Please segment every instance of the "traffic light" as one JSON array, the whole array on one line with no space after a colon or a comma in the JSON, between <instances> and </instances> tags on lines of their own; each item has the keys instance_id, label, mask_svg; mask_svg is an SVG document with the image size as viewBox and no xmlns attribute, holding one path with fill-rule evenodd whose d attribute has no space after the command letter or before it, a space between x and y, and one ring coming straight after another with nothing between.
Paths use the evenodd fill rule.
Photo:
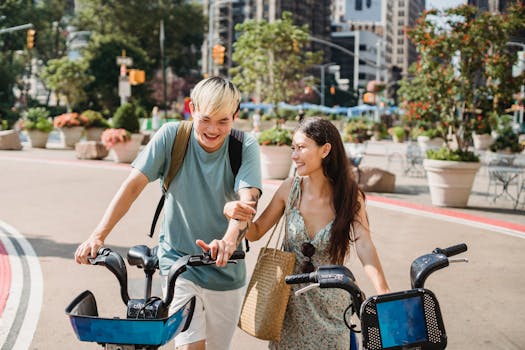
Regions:
<instances>
[{"instance_id":1,"label":"traffic light","mask_svg":"<svg viewBox=\"0 0 525 350\"><path fill-rule=\"evenodd\" d=\"M335 95L336 91L335 86L331 85L329 90L331 95Z\"/></svg>"},{"instance_id":2,"label":"traffic light","mask_svg":"<svg viewBox=\"0 0 525 350\"><path fill-rule=\"evenodd\" d=\"M27 47L28 49L32 49L34 47L36 34L36 30L32 29L28 29L27 32Z\"/></svg>"},{"instance_id":3,"label":"traffic light","mask_svg":"<svg viewBox=\"0 0 525 350\"><path fill-rule=\"evenodd\" d=\"M132 85L137 85L141 84L145 82L145 70L131 69L129 71L129 83Z\"/></svg>"},{"instance_id":4,"label":"traffic light","mask_svg":"<svg viewBox=\"0 0 525 350\"><path fill-rule=\"evenodd\" d=\"M212 55L212 57L215 63L221 65L224 63L225 46L217 44L213 46Z\"/></svg>"},{"instance_id":5,"label":"traffic light","mask_svg":"<svg viewBox=\"0 0 525 350\"><path fill-rule=\"evenodd\" d=\"M375 105L376 100L376 96L375 94L370 92L365 92L363 96L363 103L371 105Z\"/></svg>"}]
</instances>

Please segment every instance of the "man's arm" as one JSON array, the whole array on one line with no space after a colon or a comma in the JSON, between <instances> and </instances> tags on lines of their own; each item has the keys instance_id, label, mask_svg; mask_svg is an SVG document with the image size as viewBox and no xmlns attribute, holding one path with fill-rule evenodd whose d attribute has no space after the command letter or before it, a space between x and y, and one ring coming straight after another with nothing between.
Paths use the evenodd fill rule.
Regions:
<instances>
[{"instance_id":1,"label":"man's arm","mask_svg":"<svg viewBox=\"0 0 525 350\"><path fill-rule=\"evenodd\" d=\"M221 240L215 240L207 244L201 240L197 240L197 244L206 251L210 250L212 257L216 258L216 266L226 266L228 260L235 250L245 237L249 229L252 219L242 220L230 219L226 232ZM255 210L260 196L260 190L256 188L243 188L238 191L239 197L239 202L244 203L248 203Z\"/></svg>"}]
</instances>

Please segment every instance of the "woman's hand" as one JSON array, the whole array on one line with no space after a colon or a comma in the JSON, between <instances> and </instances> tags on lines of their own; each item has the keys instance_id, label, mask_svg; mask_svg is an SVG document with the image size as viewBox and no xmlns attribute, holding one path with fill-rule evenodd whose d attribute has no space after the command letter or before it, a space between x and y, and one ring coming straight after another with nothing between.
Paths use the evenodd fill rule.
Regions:
<instances>
[{"instance_id":1,"label":"woman's hand","mask_svg":"<svg viewBox=\"0 0 525 350\"><path fill-rule=\"evenodd\" d=\"M223 210L224 215L229 219L234 219L240 221L252 221L256 213L254 207L256 204L256 202L250 201L232 201L226 203Z\"/></svg>"}]
</instances>

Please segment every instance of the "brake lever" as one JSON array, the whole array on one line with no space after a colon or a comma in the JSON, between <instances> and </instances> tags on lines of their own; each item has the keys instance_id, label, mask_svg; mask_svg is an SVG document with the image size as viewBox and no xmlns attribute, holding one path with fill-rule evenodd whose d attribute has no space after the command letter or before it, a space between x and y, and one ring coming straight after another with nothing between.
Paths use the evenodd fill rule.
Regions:
<instances>
[{"instance_id":1,"label":"brake lever","mask_svg":"<svg viewBox=\"0 0 525 350\"><path fill-rule=\"evenodd\" d=\"M101 247L97 252L97 255L94 257L88 257L88 261L91 265L95 265L99 263L103 263L108 255L112 252L110 248L105 247Z\"/></svg>"},{"instance_id":2,"label":"brake lever","mask_svg":"<svg viewBox=\"0 0 525 350\"><path fill-rule=\"evenodd\" d=\"M294 292L295 296L297 296L306 292L310 290L311 289L315 288L320 287L320 283L312 283Z\"/></svg>"}]
</instances>

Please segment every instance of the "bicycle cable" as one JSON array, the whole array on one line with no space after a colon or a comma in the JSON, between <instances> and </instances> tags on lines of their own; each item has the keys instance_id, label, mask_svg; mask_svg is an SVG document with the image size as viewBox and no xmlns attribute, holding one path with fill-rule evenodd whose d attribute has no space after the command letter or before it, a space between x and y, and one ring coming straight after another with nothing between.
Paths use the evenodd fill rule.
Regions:
<instances>
[{"instance_id":1,"label":"bicycle cable","mask_svg":"<svg viewBox=\"0 0 525 350\"><path fill-rule=\"evenodd\" d=\"M343 314L344 321L347 328L353 332L356 333L361 333L361 330L356 330L357 325L355 324L349 323L347 319L347 313L349 309L353 307L353 303L351 303L345 310Z\"/></svg>"},{"instance_id":2,"label":"bicycle cable","mask_svg":"<svg viewBox=\"0 0 525 350\"><path fill-rule=\"evenodd\" d=\"M145 318L146 316L145 311L147 306L151 305L152 304L156 301L161 300L161 298L154 296L153 296L149 298L139 310L137 314L136 319L139 319L140 315L143 314Z\"/></svg>"}]
</instances>

